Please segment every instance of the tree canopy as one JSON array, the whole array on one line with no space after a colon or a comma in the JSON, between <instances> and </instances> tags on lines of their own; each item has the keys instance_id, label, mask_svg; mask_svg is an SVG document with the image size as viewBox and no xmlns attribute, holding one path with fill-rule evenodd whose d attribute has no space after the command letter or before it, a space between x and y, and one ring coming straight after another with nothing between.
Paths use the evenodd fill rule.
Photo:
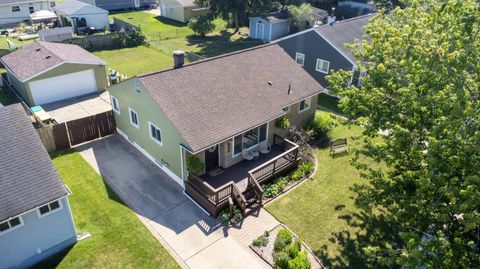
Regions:
<instances>
[{"instance_id":1,"label":"tree canopy","mask_svg":"<svg viewBox=\"0 0 480 269\"><path fill-rule=\"evenodd\" d=\"M362 122L366 128L363 137L366 146L357 153L354 163L362 172L365 184L355 186L356 204L373 218L366 218L365 227L374 227L367 220L381 217L392 229L379 240L358 245L373 266L416 268L480 268L480 48L480 4L475 0L412 0L405 9L396 8L389 14L379 14L372 19L366 28L368 37L352 46L359 70L367 70L361 87L345 83L351 79L352 72L336 71L328 77L332 92L342 97L341 106L344 112L350 119ZM366 165L365 158L383 164L376 167Z\"/></svg>"}]
</instances>

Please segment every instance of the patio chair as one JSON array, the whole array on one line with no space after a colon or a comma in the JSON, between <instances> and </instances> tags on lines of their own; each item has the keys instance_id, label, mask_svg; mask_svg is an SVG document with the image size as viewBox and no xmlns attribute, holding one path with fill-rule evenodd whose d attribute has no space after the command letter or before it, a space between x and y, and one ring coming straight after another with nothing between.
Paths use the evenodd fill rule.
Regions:
<instances>
[{"instance_id":1,"label":"patio chair","mask_svg":"<svg viewBox=\"0 0 480 269\"><path fill-rule=\"evenodd\" d=\"M249 161L254 159L254 154L253 156L252 152L248 151L247 149L243 149L242 151L242 155L244 159L249 160Z\"/></svg>"},{"instance_id":2,"label":"patio chair","mask_svg":"<svg viewBox=\"0 0 480 269\"><path fill-rule=\"evenodd\" d=\"M271 147L267 141L262 141L261 143L260 141L259 147L259 151L263 154L267 154L271 151Z\"/></svg>"}]
</instances>

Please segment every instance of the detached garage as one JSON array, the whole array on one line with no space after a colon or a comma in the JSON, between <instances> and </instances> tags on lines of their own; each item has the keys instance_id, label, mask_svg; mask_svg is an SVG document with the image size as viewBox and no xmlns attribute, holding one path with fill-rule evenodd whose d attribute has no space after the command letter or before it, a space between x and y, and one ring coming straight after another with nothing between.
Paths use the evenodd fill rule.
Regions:
<instances>
[{"instance_id":1,"label":"detached garage","mask_svg":"<svg viewBox=\"0 0 480 269\"><path fill-rule=\"evenodd\" d=\"M21 49L3 57L1 59L7 70L7 76L10 82L13 86L30 106L42 105L83 95L105 90L108 85L106 73L106 63L102 60L94 55L76 45L44 42L38 42L29 45Z\"/></svg>"}]
</instances>

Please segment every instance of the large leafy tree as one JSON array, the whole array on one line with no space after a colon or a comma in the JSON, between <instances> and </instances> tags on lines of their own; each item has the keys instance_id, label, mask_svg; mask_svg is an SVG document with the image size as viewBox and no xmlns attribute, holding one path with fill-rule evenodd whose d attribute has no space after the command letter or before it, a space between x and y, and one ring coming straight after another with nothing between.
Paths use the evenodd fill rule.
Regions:
<instances>
[{"instance_id":1,"label":"large leafy tree","mask_svg":"<svg viewBox=\"0 0 480 269\"><path fill-rule=\"evenodd\" d=\"M362 87L347 86L345 82L350 80L351 72L341 71L334 72L328 79L333 92L343 97L341 107L348 117L363 122L365 127L364 137L365 145L354 160L367 182L354 188L357 193L356 204L370 214L379 215L391 226L393 233L384 236L382 242L370 242L362 247L363 253L371 256L374 264L392 267L402 266L406 268L480 268L480 49L480 6L477 0L412 0L406 9L397 8L388 15L378 14L366 28L369 37L352 47L360 69L368 70ZM383 164L375 167L365 165L365 158Z\"/></svg>"}]
</instances>

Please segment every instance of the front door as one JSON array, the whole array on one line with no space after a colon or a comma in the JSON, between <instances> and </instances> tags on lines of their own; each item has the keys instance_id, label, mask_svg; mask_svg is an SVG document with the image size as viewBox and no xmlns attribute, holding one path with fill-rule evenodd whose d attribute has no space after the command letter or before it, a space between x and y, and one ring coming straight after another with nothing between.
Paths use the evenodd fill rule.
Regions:
<instances>
[{"instance_id":1,"label":"front door","mask_svg":"<svg viewBox=\"0 0 480 269\"><path fill-rule=\"evenodd\" d=\"M257 27L256 31L257 29L256 38L258 39L262 39L263 41L264 37L264 24L260 22L257 23Z\"/></svg>"},{"instance_id":2,"label":"front door","mask_svg":"<svg viewBox=\"0 0 480 269\"><path fill-rule=\"evenodd\" d=\"M206 170L207 172L215 169L218 168L219 164L218 157L218 145L206 150L205 153L205 160Z\"/></svg>"}]
</instances>

